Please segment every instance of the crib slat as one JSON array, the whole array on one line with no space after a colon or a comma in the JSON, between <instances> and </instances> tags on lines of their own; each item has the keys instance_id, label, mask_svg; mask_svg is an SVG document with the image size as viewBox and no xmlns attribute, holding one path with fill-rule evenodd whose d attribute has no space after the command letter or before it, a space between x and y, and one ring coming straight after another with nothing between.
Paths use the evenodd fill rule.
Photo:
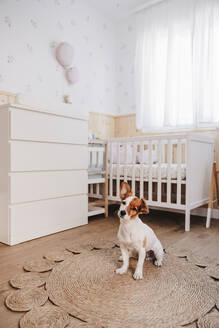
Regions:
<instances>
[{"instance_id":1,"label":"crib slat","mask_svg":"<svg viewBox=\"0 0 219 328\"><path fill-rule=\"evenodd\" d=\"M120 143L117 143L117 164L116 168L117 172L116 187L116 195L118 199L120 196Z\"/></svg>"},{"instance_id":2,"label":"crib slat","mask_svg":"<svg viewBox=\"0 0 219 328\"><path fill-rule=\"evenodd\" d=\"M98 168L99 160L99 153L97 150L96 154L96 158L95 167Z\"/></svg>"},{"instance_id":3,"label":"crib slat","mask_svg":"<svg viewBox=\"0 0 219 328\"><path fill-rule=\"evenodd\" d=\"M89 146L89 152L98 152L102 153L100 152L104 153L104 148L102 145L98 147L96 146Z\"/></svg>"},{"instance_id":4,"label":"crib slat","mask_svg":"<svg viewBox=\"0 0 219 328\"><path fill-rule=\"evenodd\" d=\"M92 169L93 161L93 152L91 150L90 155L90 166Z\"/></svg>"},{"instance_id":5,"label":"crib slat","mask_svg":"<svg viewBox=\"0 0 219 328\"><path fill-rule=\"evenodd\" d=\"M109 162L110 170L110 184L109 193L112 198L113 195L113 169L112 165L113 157L113 146L111 141L110 146L110 164ZM109 147L109 144L108 145Z\"/></svg>"},{"instance_id":6,"label":"crib slat","mask_svg":"<svg viewBox=\"0 0 219 328\"><path fill-rule=\"evenodd\" d=\"M140 163L140 197L141 199L144 195L142 194L144 194L143 189L143 171L144 155L144 144L145 143L141 142L140 147L140 155L141 153L140 158L141 156Z\"/></svg>"},{"instance_id":7,"label":"crib slat","mask_svg":"<svg viewBox=\"0 0 219 328\"><path fill-rule=\"evenodd\" d=\"M92 168L91 167L92 160L91 159L92 153L89 147L89 154L88 158L89 156L88 160L89 160L88 168Z\"/></svg>"},{"instance_id":8,"label":"crib slat","mask_svg":"<svg viewBox=\"0 0 219 328\"><path fill-rule=\"evenodd\" d=\"M178 205L181 204L181 176L182 160L182 140L180 139L178 139L177 144L177 203Z\"/></svg>"},{"instance_id":9,"label":"crib slat","mask_svg":"<svg viewBox=\"0 0 219 328\"><path fill-rule=\"evenodd\" d=\"M96 166L96 157L97 159L96 155L97 157L97 152L96 151L92 151L92 167L95 168Z\"/></svg>"},{"instance_id":10,"label":"crib slat","mask_svg":"<svg viewBox=\"0 0 219 328\"><path fill-rule=\"evenodd\" d=\"M171 172L172 156L172 144L171 140L168 140L167 155L167 165L168 163L167 168L167 203L171 204Z\"/></svg>"},{"instance_id":11,"label":"crib slat","mask_svg":"<svg viewBox=\"0 0 219 328\"><path fill-rule=\"evenodd\" d=\"M100 151L98 151L97 166L99 169L102 168L103 168L103 153Z\"/></svg>"},{"instance_id":12,"label":"crib slat","mask_svg":"<svg viewBox=\"0 0 219 328\"><path fill-rule=\"evenodd\" d=\"M125 160L124 161L125 165L124 170L124 181L127 181L127 170L128 156L127 152L129 144L125 143L124 148L125 146L125 151L124 158Z\"/></svg>"},{"instance_id":13,"label":"crib slat","mask_svg":"<svg viewBox=\"0 0 219 328\"><path fill-rule=\"evenodd\" d=\"M105 147L106 149L107 147L107 157L108 155L107 159L105 156L105 151L101 156L101 167L104 167L104 165L107 165L107 170L108 168L108 156L109 157L108 152L108 145L106 142Z\"/></svg>"},{"instance_id":14,"label":"crib slat","mask_svg":"<svg viewBox=\"0 0 219 328\"><path fill-rule=\"evenodd\" d=\"M95 153L96 152L92 151L91 156L91 167L94 168L95 158Z\"/></svg>"},{"instance_id":15,"label":"crib slat","mask_svg":"<svg viewBox=\"0 0 219 328\"><path fill-rule=\"evenodd\" d=\"M133 195L135 195L135 171L136 155L136 149L137 145L134 143L132 145L132 187Z\"/></svg>"},{"instance_id":16,"label":"crib slat","mask_svg":"<svg viewBox=\"0 0 219 328\"><path fill-rule=\"evenodd\" d=\"M152 167L153 163L152 154L152 142L150 139L149 144L149 164L148 162L149 168L149 177L148 192L148 197L149 201L152 201Z\"/></svg>"},{"instance_id":17,"label":"crib slat","mask_svg":"<svg viewBox=\"0 0 219 328\"><path fill-rule=\"evenodd\" d=\"M100 185L99 182L96 186L96 193L98 197L100 194L100 187L99 189Z\"/></svg>"},{"instance_id":18,"label":"crib slat","mask_svg":"<svg viewBox=\"0 0 219 328\"><path fill-rule=\"evenodd\" d=\"M158 143L158 182L157 195L157 199L158 203L161 203L161 154L162 156L161 149L161 140L159 140Z\"/></svg>"}]
</instances>

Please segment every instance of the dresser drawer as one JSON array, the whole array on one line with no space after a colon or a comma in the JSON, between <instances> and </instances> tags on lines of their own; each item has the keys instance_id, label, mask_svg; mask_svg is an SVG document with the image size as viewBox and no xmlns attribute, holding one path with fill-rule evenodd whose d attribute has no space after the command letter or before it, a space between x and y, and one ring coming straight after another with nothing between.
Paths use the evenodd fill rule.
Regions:
<instances>
[{"instance_id":1,"label":"dresser drawer","mask_svg":"<svg viewBox=\"0 0 219 328\"><path fill-rule=\"evenodd\" d=\"M82 170L87 169L88 157L88 147L84 145L70 145L62 144L42 143L34 142L14 141L10 141L10 171L35 171L58 170L65 170L76 169Z\"/></svg>"},{"instance_id":2,"label":"dresser drawer","mask_svg":"<svg viewBox=\"0 0 219 328\"><path fill-rule=\"evenodd\" d=\"M87 214L88 208L88 202L86 194L81 196L77 196L54 199L24 204L15 205L11 205L9 209L10 217L10 245L14 245L25 241L40 237L78 226L83 225L88 223L88 218Z\"/></svg>"},{"instance_id":3,"label":"dresser drawer","mask_svg":"<svg viewBox=\"0 0 219 328\"><path fill-rule=\"evenodd\" d=\"M59 116L36 112L32 111L15 109L11 109L10 114L10 122L11 130L10 134L11 139L41 141L62 143L83 144L87 144L88 140L88 122L83 120L71 118L67 118Z\"/></svg>"},{"instance_id":4,"label":"dresser drawer","mask_svg":"<svg viewBox=\"0 0 219 328\"><path fill-rule=\"evenodd\" d=\"M10 203L19 203L39 200L60 197L83 194L87 194L87 190L88 186L87 181L87 171L70 171L48 172L36 172L14 173L10 173Z\"/></svg>"}]
</instances>

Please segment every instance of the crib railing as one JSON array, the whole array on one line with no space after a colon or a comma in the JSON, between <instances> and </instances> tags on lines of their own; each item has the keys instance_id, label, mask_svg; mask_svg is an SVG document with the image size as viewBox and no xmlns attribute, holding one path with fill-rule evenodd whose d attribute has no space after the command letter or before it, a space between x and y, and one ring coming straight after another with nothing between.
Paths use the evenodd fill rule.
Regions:
<instances>
[{"instance_id":1,"label":"crib railing","mask_svg":"<svg viewBox=\"0 0 219 328\"><path fill-rule=\"evenodd\" d=\"M106 218L108 215L108 174L107 157L108 151L107 142L99 140L94 140L89 144L88 149L89 153L88 158L89 159L88 164L88 198L89 196L88 216L90 216L105 213Z\"/></svg>"},{"instance_id":2,"label":"crib railing","mask_svg":"<svg viewBox=\"0 0 219 328\"><path fill-rule=\"evenodd\" d=\"M101 171L104 166L104 153L105 149L104 145L100 144L99 146L95 144L93 145L89 145L89 149L88 147L89 153L89 168L92 169L98 169Z\"/></svg>"},{"instance_id":3,"label":"crib railing","mask_svg":"<svg viewBox=\"0 0 219 328\"><path fill-rule=\"evenodd\" d=\"M187 153L187 142L186 135L160 135L158 136L148 136L132 138L122 138L110 139L108 142L109 156L108 160L109 176L109 200L119 200L120 196L120 186L122 181L128 181L131 185L134 194L147 199L149 205L185 209L185 196L182 200L182 184L185 192L186 179L182 179L182 172L183 164L185 169ZM174 180L171 175L172 165L174 163L177 170L177 175ZM162 168L165 164L167 174L162 178ZM153 176L154 167L156 168L157 176ZM139 174L136 176L137 169ZM148 174L145 173L147 169Z\"/></svg>"},{"instance_id":4,"label":"crib railing","mask_svg":"<svg viewBox=\"0 0 219 328\"><path fill-rule=\"evenodd\" d=\"M104 160L105 146L102 142L97 143L97 140L95 143L93 142L89 144L88 151L89 151L88 162L89 173L88 178L88 196L94 198L103 198L102 184L105 183L105 179L103 174L105 173Z\"/></svg>"}]
</instances>

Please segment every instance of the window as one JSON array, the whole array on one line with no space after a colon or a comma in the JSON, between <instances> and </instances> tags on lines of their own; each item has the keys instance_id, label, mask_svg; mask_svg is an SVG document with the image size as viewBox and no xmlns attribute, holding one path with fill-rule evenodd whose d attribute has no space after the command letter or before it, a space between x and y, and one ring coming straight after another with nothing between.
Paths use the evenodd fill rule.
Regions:
<instances>
[{"instance_id":1,"label":"window","mask_svg":"<svg viewBox=\"0 0 219 328\"><path fill-rule=\"evenodd\" d=\"M219 121L219 0L164 0L164 2L154 6L137 15L137 37L135 74L136 78L136 88L137 128L144 131L177 128L199 127L213 125L217 125Z\"/></svg>"}]
</instances>

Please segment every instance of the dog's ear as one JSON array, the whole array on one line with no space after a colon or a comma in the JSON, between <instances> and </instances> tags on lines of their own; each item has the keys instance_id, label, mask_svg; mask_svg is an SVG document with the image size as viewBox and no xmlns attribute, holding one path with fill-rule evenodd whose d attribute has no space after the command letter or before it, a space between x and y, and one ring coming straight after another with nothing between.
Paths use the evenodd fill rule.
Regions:
<instances>
[{"instance_id":1,"label":"dog's ear","mask_svg":"<svg viewBox=\"0 0 219 328\"><path fill-rule=\"evenodd\" d=\"M132 193L130 185L126 182L122 182L120 190L120 196L121 200L123 200L132 195Z\"/></svg>"},{"instance_id":2,"label":"dog's ear","mask_svg":"<svg viewBox=\"0 0 219 328\"><path fill-rule=\"evenodd\" d=\"M146 200L143 198L140 199L141 202L139 210L139 213L144 214L148 214L149 213L149 209L146 203Z\"/></svg>"}]
</instances>

